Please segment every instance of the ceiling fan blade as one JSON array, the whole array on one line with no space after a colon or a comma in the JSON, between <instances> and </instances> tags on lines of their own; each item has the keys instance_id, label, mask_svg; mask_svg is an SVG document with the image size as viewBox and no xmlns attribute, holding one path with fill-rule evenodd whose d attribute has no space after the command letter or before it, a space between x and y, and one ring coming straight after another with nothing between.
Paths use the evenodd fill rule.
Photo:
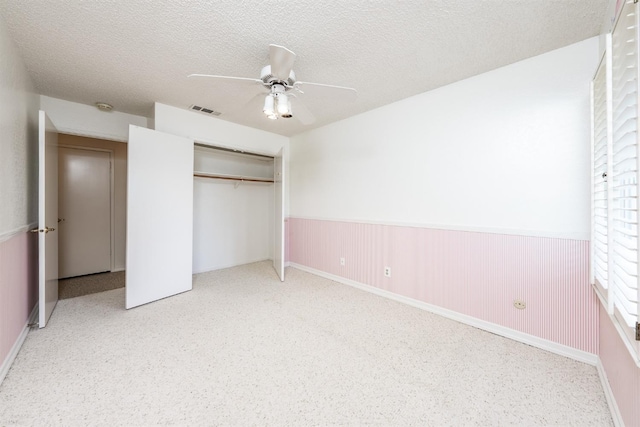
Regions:
<instances>
[{"instance_id":1,"label":"ceiling fan blade","mask_svg":"<svg viewBox=\"0 0 640 427\"><path fill-rule=\"evenodd\" d=\"M306 95L317 97L327 97L338 98L342 101L349 102L354 102L357 98L357 92L355 89L346 87L305 82L296 82L294 86L300 92Z\"/></svg>"},{"instance_id":2,"label":"ceiling fan blade","mask_svg":"<svg viewBox=\"0 0 640 427\"><path fill-rule=\"evenodd\" d=\"M292 109L293 117L298 120L301 124L306 125L312 124L316 121L315 117L307 108L302 101L297 98L292 96L290 99L292 104Z\"/></svg>"},{"instance_id":3,"label":"ceiling fan blade","mask_svg":"<svg viewBox=\"0 0 640 427\"><path fill-rule=\"evenodd\" d=\"M228 104L226 108L221 108L221 111L227 116L231 116L239 113L244 114L250 114L254 111L258 111L262 112L262 108L266 94L262 89L256 93L251 91L238 91L235 97L235 102Z\"/></svg>"},{"instance_id":4,"label":"ceiling fan blade","mask_svg":"<svg viewBox=\"0 0 640 427\"><path fill-rule=\"evenodd\" d=\"M240 107L235 109L233 112L246 111L262 111L262 107L264 100L265 94L261 92L252 97L241 105Z\"/></svg>"},{"instance_id":5,"label":"ceiling fan blade","mask_svg":"<svg viewBox=\"0 0 640 427\"><path fill-rule=\"evenodd\" d=\"M191 74L186 77L191 78L206 78L212 80L216 80L220 82L229 83L233 83L246 85L263 84L262 80L250 78L235 77L214 75L198 74Z\"/></svg>"},{"instance_id":6,"label":"ceiling fan blade","mask_svg":"<svg viewBox=\"0 0 640 427\"><path fill-rule=\"evenodd\" d=\"M282 46L272 44L269 45L271 74L281 81L286 81L289 77L291 71L297 54Z\"/></svg>"}]
</instances>

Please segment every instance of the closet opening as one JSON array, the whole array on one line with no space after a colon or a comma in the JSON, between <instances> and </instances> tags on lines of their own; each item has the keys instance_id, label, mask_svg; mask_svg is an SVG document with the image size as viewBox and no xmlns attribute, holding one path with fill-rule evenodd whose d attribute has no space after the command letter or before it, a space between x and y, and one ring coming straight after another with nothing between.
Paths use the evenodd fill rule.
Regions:
<instances>
[{"instance_id":1,"label":"closet opening","mask_svg":"<svg viewBox=\"0 0 640 427\"><path fill-rule=\"evenodd\" d=\"M194 147L194 212L193 235L193 273L197 273L268 260L274 260L274 266L278 272L280 238L279 223L283 221L281 209L278 209L278 200L282 199L281 175L277 169L280 164L277 157L262 154L236 150L195 142Z\"/></svg>"}]
</instances>

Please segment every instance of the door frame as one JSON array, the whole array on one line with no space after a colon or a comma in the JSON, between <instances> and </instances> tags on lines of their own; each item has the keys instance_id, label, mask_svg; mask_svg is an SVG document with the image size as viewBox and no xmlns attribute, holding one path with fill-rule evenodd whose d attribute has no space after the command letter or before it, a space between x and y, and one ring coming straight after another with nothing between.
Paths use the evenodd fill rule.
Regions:
<instances>
[{"instance_id":1,"label":"door frame","mask_svg":"<svg viewBox=\"0 0 640 427\"><path fill-rule=\"evenodd\" d=\"M38 215L38 228L30 231L38 233L38 325L40 329L45 327L57 305L59 293L58 280L58 234L53 234L47 239L46 235L50 232L56 232L58 215L57 207L58 201L57 195L58 189L58 138L59 134L55 126L44 110L39 110L38 115ZM55 213L51 210L48 203L55 201ZM52 197L52 188L55 188L56 198ZM55 182L50 182L54 177L49 175L55 175ZM55 152L55 163L52 156ZM55 244L50 240L55 238ZM51 261L53 256L56 262ZM55 173L50 172L55 168Z\"/></svg>"},{"instance_id":2,"label":"door frame","mask_svg":"<svg viewBox=\"0 0 640 427\"><path fill-rule=\"evenodd\" d=\"M273 163L274 169L274 248L273 265L281 281L285 282L285 277L286 237L285 196L286 192L285 183L285 164L286 148L283 146L274 157Z\"/></svg>"},{"instance_id":3,"label":"door frame","mask_svg":"<svg viewBox=\"0 0 640 427\"><path fill-rule=\"evenodd\" d=\"M115 250L114 252L115 244L115 193L114 188L115 184L114 173L114 151L110 149L106 149L74 145L62 144L57 147L60 148L65 148L109 153L109 158L110 166L109 164L110 177L109 181L110 189L110 270L112 273L115 269Z\"/></svg>"}]
</instances>

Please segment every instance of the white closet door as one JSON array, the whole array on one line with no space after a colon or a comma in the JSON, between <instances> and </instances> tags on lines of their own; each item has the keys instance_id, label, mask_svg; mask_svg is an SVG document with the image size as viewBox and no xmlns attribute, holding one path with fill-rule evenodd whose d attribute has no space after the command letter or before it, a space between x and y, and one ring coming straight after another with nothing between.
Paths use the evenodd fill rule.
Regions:
<instances>
[{"instance_id":1,"label":"white closet door","mask_svg":"<svg viewBox=\"0 0 640 427\"><path fill-rule=\"evenodd\" d=\"M192 290L193 175L193 140L135 126L130 126L128 150L127 205L126 305L127 309L187 291Z\"/></svg>"},{"instance_id":2,"label":"white closet door","mask_svg":"<svg viewBox=\"0 0 640 427\"><path fill-rule=\"evenodd\" d=\"M58 219L58 134L55 127L44 111L39 111L39 215L38 226L39 236L39 328L45 327L58 301L58 232L56 231Z\"/></svg>"},{"instance_id":3,"label":"white closet door","mask_svg":"<svg viewBox=\"0 0 640 427\"><path fill-rule=\"evenodd\" d=\"M285 188L284 151L283 147L274 158L274 177L275 199L275 244L273 262L274 267L281 280L284 281L285 240L285 232L284 215L285 211L284 200Z\"/></svg>"}]
</instances>

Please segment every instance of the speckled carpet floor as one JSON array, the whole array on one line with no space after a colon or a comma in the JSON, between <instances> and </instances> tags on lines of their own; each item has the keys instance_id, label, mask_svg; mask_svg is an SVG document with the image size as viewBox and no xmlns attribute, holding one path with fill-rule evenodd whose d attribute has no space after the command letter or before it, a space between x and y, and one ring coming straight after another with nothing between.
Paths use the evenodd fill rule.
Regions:
<instances>
[{"instance_id":1,"label":"speckled carpet floor","mask_svg":"<svg viewBox=\"0 0 640 427\"><path fill-rule=\"evenodd\" d=\"M59 279L59 299L67 299L120 288L125 287L125 271L113 272L100 273L82 276L63 279Z\"/></svg>"},{"instance_id":2,"label":"speckled carpet floor","mask_svg":"<svg viewBox=\"0 0 640 427\"><path fill-rule=\"evenodd\" d=\"M291 268L287 270L287 281L281 284L267 261L193 276L195 290L127 311L124 307L124 288L60 301L45 329L31 331L0 389L0 425L191 425L385 425L456 426L541 425L608 426L613 424L595 368L386 299Z\"/></svg>"}]
</instances>

